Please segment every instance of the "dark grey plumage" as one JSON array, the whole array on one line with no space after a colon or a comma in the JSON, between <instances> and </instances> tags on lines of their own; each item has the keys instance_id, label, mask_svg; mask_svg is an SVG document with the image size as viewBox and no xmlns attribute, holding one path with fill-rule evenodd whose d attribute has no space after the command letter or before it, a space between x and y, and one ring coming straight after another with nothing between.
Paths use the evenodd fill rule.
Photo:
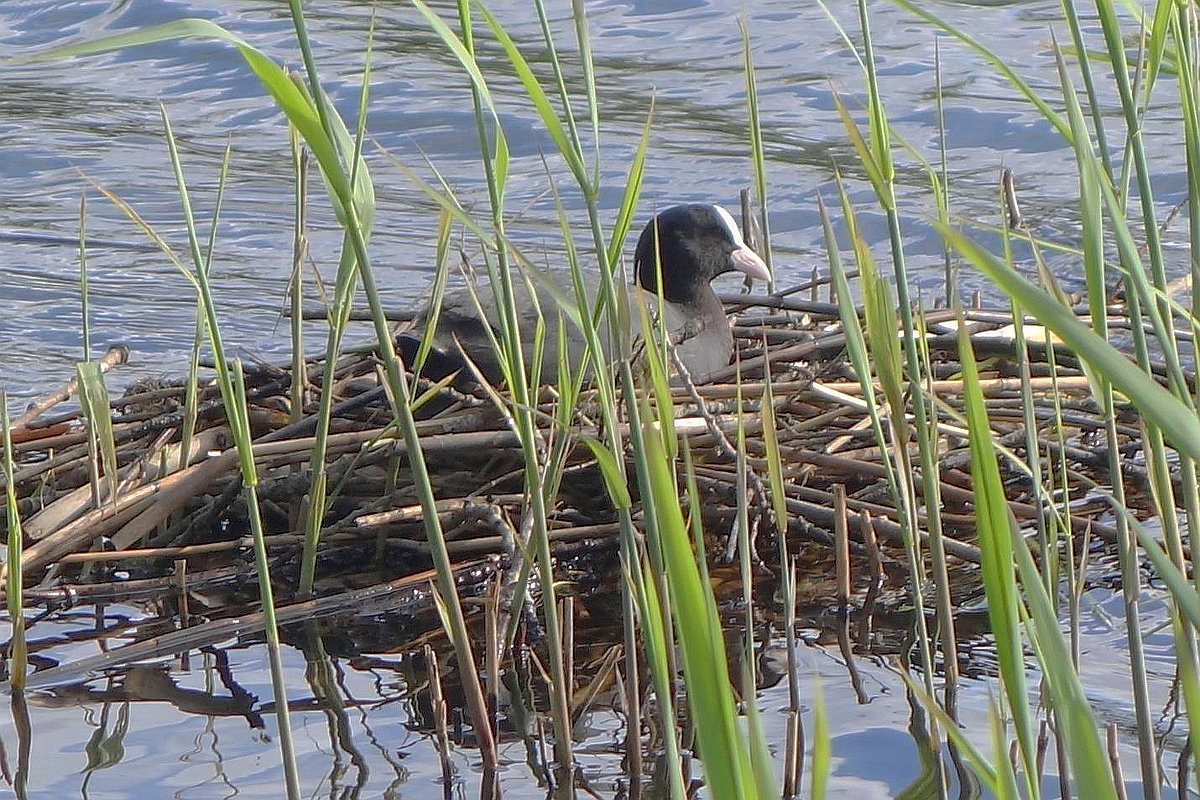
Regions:
<instances>
[{"instance_id":1,"label":"dark grey plumage","mask_svg":"<svg viewBox=\"0 0 1200 800\"><path fill-rule=\"evenodd\" d=\"M733 269L764 281L770 278L764 262L745 244L736 223L724 208L705 204L673 206L659 213L649 222L639 237L634 260L635 286L629 290L633 331L641 331L635 303L645 303L648 309L658 309L658 282L661 275L664 325L693 381L703 382L730 362L734 340L723 308L709 281ZM437 379L463 366L460 347L490 382L499 382L502 373L485 325L498 333L497 313L491 289L487 285L476 287L475 299L467 289L447 293L443 299L433 340L436 350L427 361L422 374ZM554 292L545 286L535 286L532 297L523 279L513 281L527 364L533 356L533 336L539 311L547 326L541 376L543 381L553 380L557 368L558 316ZM411 363L421 331L431 318L428 307L416 319L413 332L400 337L400 350L407 363ZM566 336L569 358L576 361L585 349L580 331L568 322ZM574 297L570 289L564 289L565 296Z\"/></svg>"}]
</instances>

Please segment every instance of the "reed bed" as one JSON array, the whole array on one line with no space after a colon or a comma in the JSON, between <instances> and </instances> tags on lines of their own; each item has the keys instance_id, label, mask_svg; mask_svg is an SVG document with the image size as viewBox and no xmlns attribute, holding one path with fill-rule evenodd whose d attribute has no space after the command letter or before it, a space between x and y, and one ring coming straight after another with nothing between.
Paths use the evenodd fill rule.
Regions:
<instances>
[{"instance_id":1,"label":"reed bed","mask_svg":"<svg viewBox=\"0 0 1200 800\"><path fill-rule=\"evenodd\" d=\"M14 485L26 543L22 558L26 605L61 609L66 601L135 602L225 590L223 606L203 608L208 617L242 617L249 609L232 589L255 582L247 556L252 539L236 456L217 387L201 385L193 444L185 460L180 453L184 383L137 384L109 403L118 474L116 494L94 487L83 412L52 413L73 386L38 404L13 427ZM677 431L688 437L710 551L719 559L733 556L739 491L735 438L740 423L749 464L754 553L760 568L779 572L776 520L765 485L767 468L762 403L772 406L785 485L787 537L838 550L838 537L850 537L847 551L859 557L852 591L861 597L872 581L864 559L904 565L902 529L858 380L845 356L846 337L829 300L779 295L724 295L735 318L739 357L725 382L672 386ZM1009 312L978 309L928 311L931 380L926 384L941 409L939 468L942 531L958 589L967 596L978 588L972 574L979 559L965 429L955 420L961 410L957 330L961 321L970 330L994 437L1015 456L1001 462L1009 509L1032 532L1042 514L1059 514L1083 544L1088 536L1114 541L1116 532L1107 503L1088 492L1109 483L1109 457L1097 440L1107 423L1075 358L1065 349L1029 343L1024 381ZM328 446L331 504L321 524L317 592L324 597L422 575L431 567L426 530L407 464L406 444L396 434L378 379L379 363L374 349L344 355L335 369L334 416ZM442 409L417 422L449 554L457 565L484 582L522 563L515 525L525 502L519 440L483 393L435 387ZM267 545L279 599L302 600L296 590L309 476L297 468L312 457L311 416L289 422L290 365L260 366L246 374L247 394ZM551 546L562 553L616 548L619 523L592 451L581 443L597 434L593 396L585 390L572 414L568 462L551 513ZM1069 469L1059 500L1041 508L1019 457L1030 436L1020 398L1032 391L1036 446ZM1148 491L1137 415L1118 406L1119 450L1130 508ZM547 386L538 397L539 437L559 436L555 393ZM111 666L129 660L120 647L107 655ZM306 361L308 375L322 375L318 358ZM1116 329L1128 324L1114 311L1108 323ZM480 559L494 559L494 568L479 569ZM813 558L816 569L828 569L826 559ZM797 579L808 580L802 559Z\"/></svg>"}]
</instances>

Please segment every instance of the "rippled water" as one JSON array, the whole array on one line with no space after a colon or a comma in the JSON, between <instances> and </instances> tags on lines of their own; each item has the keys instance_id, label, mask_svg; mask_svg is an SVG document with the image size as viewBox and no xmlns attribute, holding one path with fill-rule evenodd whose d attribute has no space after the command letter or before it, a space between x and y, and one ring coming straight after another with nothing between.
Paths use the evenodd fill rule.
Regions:
<instances>
[{"instance_id":1,"label":"rippled water","mask_svg":"<svg viewBox=\"0 0 1200 800\"><path fill-rule=\"evenodd\" d=\"M286 327L280 316L290 264L292 181L285 126L231 47L206 41L152 45L66 63L4 68L0 96L0 286L0 385L16 396L32 395L65 380L81 352L76 245L80 196L88 195L89 278L95 346L123 340L133 348L133 363L121 375L177 374L192 333L193 296L188 282L91 183L125 198L184 254L179 205L158 118L160 100L173 121L202 221L210 215L218 165L227 141L235 152L216 254L217 290L227 342L245 355L276 359L284 355ZM656 115L641 218L654 207L680 200L737 201L738 190L751 182L738 15L744 10L753 41L766 143L776 261L785 277L803 275L824 259L815 195L830 188L834 167L853 171L854 154L834 108L833 90L853 105L863 98L857 62L819 6L788 1L588 2L603 110L604 204L611 209L653 98ZM380 209L371 252L391 301L399 305L420 294L432 257L432 205L389 162L390 157L419 168L427 156L467 200L484 200L469 98L460 71L413 9L396 2L379 4L369 126ZM1071 156L1047 123L1034 116L1001 79L958 44L942 42L952 206L966 220L994 220L997 172L1006 165L1017 172L1026 218L1038 232L1069 235L1075 224ZM278 1L48 2L0 3L0 38L5 48L28 49L193 15L213 19L283 61L298 63L291 26ZM513 152L508 207L525 212L513 231L553 264L556 231L547 170L561 180L566 173L537 125L494 44L482 44ZM883 92L896 131L931 160L936 160L937 129L934 107L933 32L884 2L872 9ZM984 37L1015 69L1054 96L1053 62L1044 42L1059 10L1055 0L993 5L941 4L938 11ZM337 105L348 115L356 105L370 6L355 2L322 2L309 11L321 69ZM942 287L941 245L925 220L930 208L925 174L901 156L908 256L925 292L936 295ZM525 0L492 5L533 58L541 58L538 26ZM313 217L314 260L330 276L339 239L326 214ZM1164 205L1183 197L1183 166L1173 153L1155 163ZM857 187L866 235L882 246L884 227L862 185ZM858 30L850 4L834 3L841 23ZM570 24L562 17L553 24L568 43ZM1166 108L1151 115L1156 125L1177 115Z\"/></svg>"},{"instance_id":2,"label":"rippled water","mask_svg":"<svg viewBox=\"0 0 1200 800\"><path fill-rule=\"evenodd\" d=\"M231 47L202 41L153 45L72 62L0 67L0 385L17 398L33 397L66 381L81 353L77 241L80 197L87 196L88 271L94 349L122 340L134 353L114 381L180 373L193 332L194 297L188 283L96 186L119 195L185 254L179 205L161 131L159 102L173 121L201 220L210 216L218 168L227 142L234 152L214 265L226 342L245 357L284 358L288 327L281 313L290 264L293 187L285 126ZM854 106L864 97L856 59L818 5L781 0L589 0L588 5L602 109L603 205L611 211L652 101L656 110L641 213L679 200L712 200L735 206L739 189L750 184L739 14L744 16L752 38L767 151L775 261L786 282L824 263L817 192L829 198L835 168L853 174L855 157L835 109L834 91ZM371 255L391 303L402 306L422 294L432 257L436 210L389 160L422 169L426 157L467 200L485 200L467 88L455 63L407 3L379 2L372 70L369 154L380 202ZM134 705L118 768L85 774L85 742L102 714L95 706L56 708L34 709L36 752L30 786L48 796L132 797L280 797L276 747L240 719L180 714L169 703ZM1027 222L1039 233L1071 242L1076 225L1073 157L1058 137L991 68L952 40L940 41L952 210L966 221L996 219L996 179L1003 166L1016 170ZM291 24L278 0L23 1L0 3L0 55L196 15L219 22L284 62L298 63ZM891 797L919 775L899 682L887 669L871 667L874 702L857 706L841 678L826 679L825 695L834 708L835 789L844 797ZM480 43L513 153L508 208L522 214L512 231L549 264L558 252L549 176L566 176L493 44ZM884 95L895 131L932 162L937 156L933 31L887 3L875 3L872 21ZM1048 98L1057 93L1049 30L1065 39L1057 0L937 4L935 11L978 35ZM435 793L439 773L426 740L386 706L354 717L371 775L358 797ZM355 109L371 4L326 0L308 9L320 68L336 105L348 116ZM928 180L912 160L899 155L907 254L922 292L942 292L942 246L929 225ZM339 773L322 716L299 716L306 784L333 795L356 780ZM1184 166L1177 152L1156 146L1173 132L1177 111L1160 106L1146 131L1164 208L1185 196ZM490 6L534 60L543 58L538 26L526 0L506 0ZM331 277L339 236L317 202L310 229L316 269ZM851 184L867 237L882 250L887 235L862 181ZM264 653L252 648L232 651L263 683L248 688L268 698ZM1119 626L1097 611L1096 649L1111 654L1120 642ZM352 673L348 691L379 699L371 673ZM518 751L506 779L536 793ZM553 3L560 42L570 42L567 3ZM858 31L852 6L840 1L833 10L847 30ZM1122 684L1100 699L1122 721ZM968 688L964 704L986 709L987 688ZM813 648L815 672L834 673L829 652ZM767 715L768 735L782 742L782 716ZM762 702L771 711L786 705L786 695L766 693ZM291 650L289 675L297 681L305 662ZM1063 258L1055 266L1068 283L1076 267ZM578 210L578 199L562 185L568 209ZM598 740L615 723L597 718ZM470 751L456 767L470 774ZM197 673L182 680L204 688Z\"/></svg>"}]
</instances>

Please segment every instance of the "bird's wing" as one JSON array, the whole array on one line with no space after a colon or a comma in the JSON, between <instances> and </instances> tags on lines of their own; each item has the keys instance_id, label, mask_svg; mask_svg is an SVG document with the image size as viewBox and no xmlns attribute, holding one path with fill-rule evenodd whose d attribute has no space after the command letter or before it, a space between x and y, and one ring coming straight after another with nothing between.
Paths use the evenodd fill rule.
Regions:
<instances>
[{"instance_id":1,"label":"bird's wing","mask_svg":"<svg viewBox=\"0 0 1200 800\"><path fill-rule=\"evenodd\" d=\"M732 333L723 308L715 295L694 306L663 301L655 294L636 288L630 291L631 300L636 298L636 308L644 309L657 338L660 330L666 333L666 338L694 382L703 384L714 373L728 365L733 351ZM645 343L641 341L640 310L631 319L635 344L634 358L644 357ZM675 371L674 362L670 359L671 371ZM659 325L659 308L663 322Z\"/></svg>"}]
</instances>

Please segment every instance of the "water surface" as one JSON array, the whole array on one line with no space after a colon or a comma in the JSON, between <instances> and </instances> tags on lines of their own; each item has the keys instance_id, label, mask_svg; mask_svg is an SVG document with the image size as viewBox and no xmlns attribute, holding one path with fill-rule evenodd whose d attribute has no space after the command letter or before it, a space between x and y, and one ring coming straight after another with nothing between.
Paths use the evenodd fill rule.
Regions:
<instances>
[{"instance_id":1,"label":"water surface","mask_svg":"<svg viewBox=\"0 0 1200 800\"><path fill-rule=\"evenodd\" d=\"M84 60L4 68L0 110L0 296L9 311L0 318L0 384L17 398L33 395L64 381L81 355L77 246L80 197L89 197L87 233L94 350L119 340L132 346L133 360L120 376L177 375L193 331L193 290L171 263L95 187L124 198L185 257L179 204L162 135L160 102L173 122L200 221L210 219L220 158L227 143L234 155L215 257L216 288L227 344L243 356L279 359L286 353L286 323L280 318L291 262L293 183L285 127L240 59L226 44L189 41L149 45ZM863 95L858 63L818 5L786 2L598 2L588 5L602 107L603 207L613 209L652 101L656 110L639 225L657 207L679 201L714 201L736 206L739 189L751 184L739 15L751 30L763 121L777 269L785 283L824 263L815 197L823 189L829 201L835 168L854 174L852 148L834 108L833 93L859 108ZM413 9L400 2L379 3L368 127L379 208L371 255L390 302L401 306L420 296L433 260L434 207L391 163L392 158L422 171L428 158L469 204L485 202L467 86L454 62ZM952 209L967 220L995 220L995 182L1002 166L1016 170L1027 220L1039 233L1070 235L1076 226L1072 158L1057 135L990 69L955 42L941 41ZM283 62L298 64L291 25L278 2L59 2L37 0L0 5L0 43L18 52L194 15L221 23ZM510 229L548 267L559 258L550 174L578 219L579 200L494 43L480 43L513 153L508 206L520 219ZM938 132L934 107L934 32L886 3L871 9L882 85L896 133L936 163ZM936 11L975 32L1046 95L1055 93L1053 62L1045 45L1059 5L1045 0L987 6L940 4ZM310 8L310 23L325 84L343 113L351 116L356 104L371 7L355 2L326 2ZM941 244L926 221L931 209L925 173L899 153L907 255L921 290L932 297L942 290ZM545 62L538 25L527 2L513 0L492 7L533 60ZM310 230L314 269L331 276L340 238L315 198ZM1155 162L1164 206L1183 197L1183 165L1173 151ZM883 249L886 234L864 183L852 183L866 235ZM1178 113L1156 108L1147 138L1152 146ZM834 4L841 25L858 30L850 4ZM569 44L571 25L561 16L552 25Z\"/></svg>"}]
</instances>

